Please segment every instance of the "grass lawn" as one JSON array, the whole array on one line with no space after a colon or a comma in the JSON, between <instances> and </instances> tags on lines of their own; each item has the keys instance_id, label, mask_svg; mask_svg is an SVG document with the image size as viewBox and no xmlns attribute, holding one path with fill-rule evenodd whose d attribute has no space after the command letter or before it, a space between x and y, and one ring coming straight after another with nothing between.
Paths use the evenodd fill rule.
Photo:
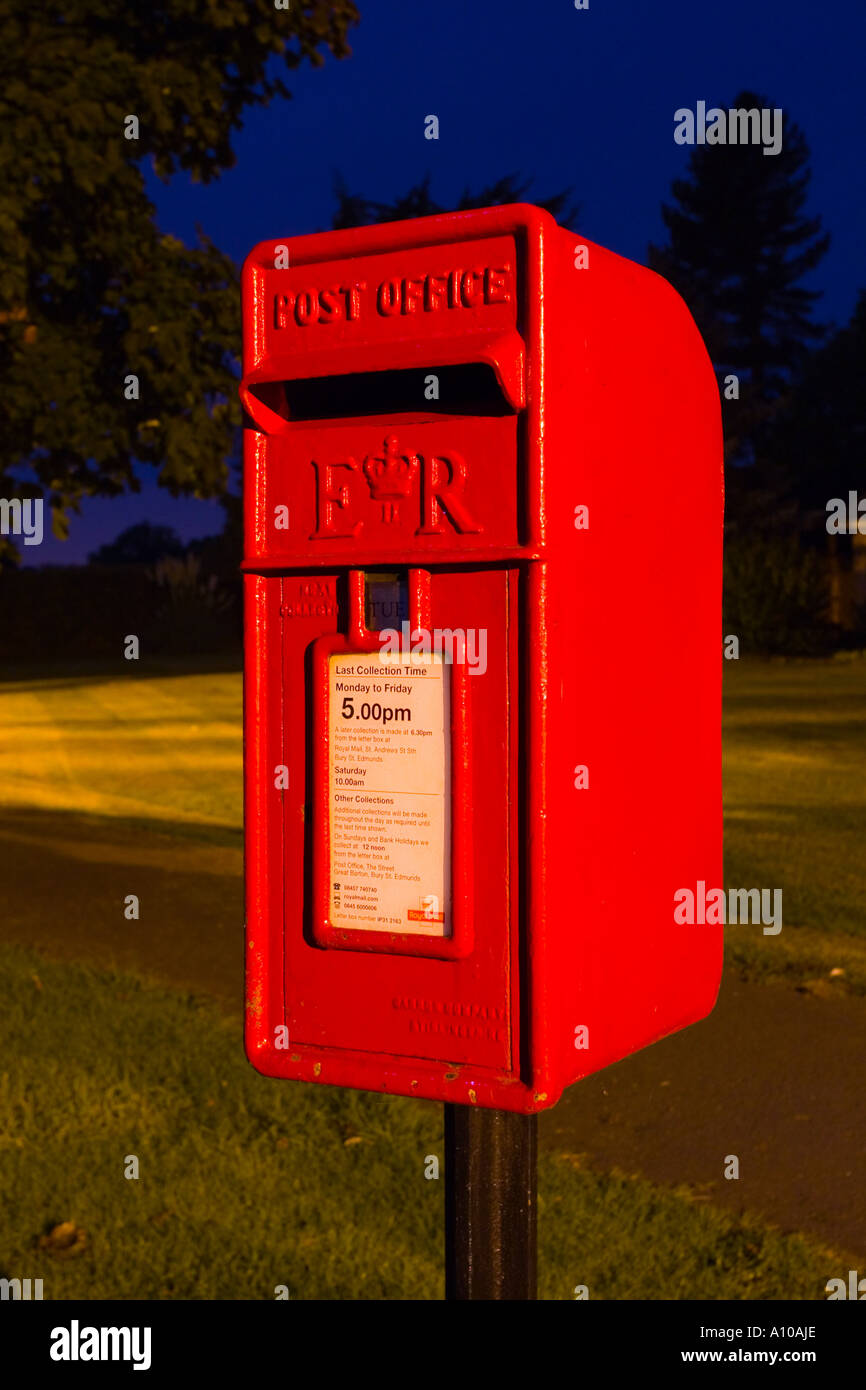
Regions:
<instances>
[{"instance_id":1,"label":"grass lawn","mask_svg":"<svg viewBox=\"0 0 866 1390\"><path fill-rule=\"evenodd\" d=\"M116 677L86 675L6 682L0 685L0 796L5 805L171 825L195 825L204 831L242 828L242 793L241 674L237 671L196 674L165 674L147 677L134 670L120 671Z\"/></svg>"},{"instance_id":2,"label":"grass lawn","mask_svg":"<svg viewBox=\"0 0 866 1390\"><path fill-rule=\"evenodd\" d=\"M271 1298L280 1284L295 1298L441 1298L442 1182L424 1180L426 1155L442 1156L441 1109L415 1101L269 1081L255 1074L242 1056L237 1022L207 1003L144 982L138 975L99 972L74 960L59 964L8 944L0 949L0 1192L0 1277L44 1278L46 1298ZM3 882L37 935L56 910L67 935L74 915L76 854L96 861L98 892L122 900L116 865L165 870L163 927L192 953L215 948L202 885L239 885L241 809L240 673L164 671L10 680L0 685L0 779L8 849ZM764 938L758 926L728 929L728 956L745 974L866 991L866 660L766 664L726 663L725 745L726 885L784 889L782 934ZM824 1298L826 1280L849 1268L846 1255L715 1209L684 1190L669 1190L630 1176L592 1172L575 1153L545 1153L540 1164L540 1295L569 1300L585 1284L592 1298ZM43 854L46 834L58 836L57 883L15 882L15 852ZM39 1238L64 1221L86 1231L80 1252L67 1257L39 1247ZM186 894L200 916L201 939L189 937L189 916L169 921L180 890L172 856L194 875ZM165 843L136 842L135 826L159 829ZM90 941L94 918L87 902L76 940ZM140 1179L123 1177L127 1154L140 1159Z\"/></svg>"},{"instance_id":3,"label":"grass lawn","mask_svg":"<svg viewBox=\"0 0 866 1390\"><path fill-rule=\"evenodd\" d=\"M727 955L750 977L826 982L828 987L866 993L866 659L778 663L725 662L724 769L726 887L783 889L783 930L775 937L754 926L728 928ZM193 844L236 844L241 825L241 677L239 672L145 675L143 671L122 670L114 677L88 675L0 684L0 796L7 807L110 818L155 825Z\"/></svg>"},{"instance_id":4,"label":"grass lawn","mask_svg":"<svg viewBox=\"0 0 866 1390\"><path fill-rule=\"evenodd\" d=\"M249 1068L238 1045L237 1027L208 1001L145 985L138 977L49 962L22 948L0 947L0 1051L0 1187L4 1197L0 1230L0 1277L43 1278L45 1299L272 1299L283 1284L292 1299L442 1298L442 1181L424 1178L427 1155L442 1157L441 1108L417 1101L267 1080ZM576 1286L585 1284L592 1299L824 1299L827 1280L848 1268L846 1255L730 1215L639 1179L593 1173L573 1154L544 1155L539 1174L540 1297L572 1300ZM64 1256L38 1244L57 1224L75 1226L77 1253ZM140 1161L138 1179L123 1176L132 1154Z\"/></svg>"},{"instance_id":5,"label":"grass lawn","mask_svg":"<svg viewBox=\"0 0 866 1390\"><path fill-rule=\"evenodd\" d=\"M758 926L727 928L727 956L750 976L827 981L831 970L842 969L838 985L866 994L866 658L774 663L725 662L724 734L725 871L726 887L783 889L783 929L777 936L764 936Z\"/></svg>"}]
</instances>

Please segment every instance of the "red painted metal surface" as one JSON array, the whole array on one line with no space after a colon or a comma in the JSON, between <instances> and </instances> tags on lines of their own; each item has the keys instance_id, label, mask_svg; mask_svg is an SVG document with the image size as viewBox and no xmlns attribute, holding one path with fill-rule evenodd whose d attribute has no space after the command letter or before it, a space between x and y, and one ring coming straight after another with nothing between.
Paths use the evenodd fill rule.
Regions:
<instances>
[{"instance_id":1,"label":"red painted metal surface","mask_svg":"<svg viewBox=\"0 0 866 1390\"><path fill-rule=\"evenodd\" d=\"M659 277L562 229L541 209L518 205L259 244L243 269L245 452L245 799L247 912L247 1054L264 1074L532 1113L555 1103L564 1086L708 1014L721 972L722 928L674 923L675 891L721 885L720 658L722 471L720 411L715 379L699 334L679 296ZM338 653L374 654L381 637L365 627L365 576L384 569L404 575L411 628L485 633L486 667L448 666L447 799L451 894L441 937L331 923L328 662ZM575 788L575 767L588 768L588 788ZM576 507L588 507L588 527L576 528Z\"/></svg>"}]
</instances>

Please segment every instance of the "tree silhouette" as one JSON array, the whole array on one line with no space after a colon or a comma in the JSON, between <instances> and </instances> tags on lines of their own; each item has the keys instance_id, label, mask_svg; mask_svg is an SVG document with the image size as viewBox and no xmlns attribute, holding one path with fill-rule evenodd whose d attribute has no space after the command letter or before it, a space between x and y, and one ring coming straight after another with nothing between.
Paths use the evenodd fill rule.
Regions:
<instances>
[{"instance_id":1,"label":"tree silhouette","mask_svg":"<svg viewBox=\"0 0 866 1390\"><path fill-rule=\"evenodd\" d=\"M185 547L173 528L144 521L127 528L112 541L104 544L88 555L88 563L107 565L150 564L167 556L180 558L184 553Z\"/></svg>"},{"instance_id":2,"label":"tree silhouette","mask_svg":"<svg viewBox=\"0 0 866 1390\"><path fill-rule=\"evenodd\" d=\"M791 494L795 496L813 530L815 520L826 517L826 502L833 497L847 498L848 490L862 490L866 473L866 396L863 385L866 362L866 289L861 290L850 322L806 358L769 431L766 448L770 463L784 477Z\"/></svg>"},{"instance_id":3,"label":"tree silhouette","mask_svg":"<svg viewBox=\"0 0 866 1390\"><path fill-rule=\"evenodd\" d=\"M349 191L344 179L338 173L335 177L335 192L338 204L332 225L337 229L401 220L525 201L532 181L520 182L518 174L508 174L475 193L466 188L454 204L439 204L431 195L429 174L400 197L389 203L378 202ZM572 191L568 189L542 200L532 198L533 202L549 211L562 225L574 227L580 211L579 206L571 201Z\"/></svg>"},{"instance_id":4,"label":"tree silhouette","mask_svg":"<svg viewBox=\"0 0 866 1390\"><path fill-rule=\"evenodd\" d=\"M829 245L829 235L821 235L821 218L804 216L810 176L808 144L796 123L784 121L782 150L774 156L765 154L762 145L696 145L690 157L687 177L673 181L673 202L663 205L662 216L669 237L664 247L649 246L649 265L672 282L688 303L704 337L719 377L734 373L739 379L739 400L723 400L727 459L737 462L763 462L763 445L768 425L812 344L824 333L811 317L817 294L800 283L819 263ZM771 103L752 91L741 91L732 105L747 109L767 107ZM775 490L773 478L750 478L747 486Z\"/></svg>"},{"instance_id":5,"label":"tree silhouette","mask_svg":"<svg viewBox=\"0 0 866 1390\"><path fill-rule=\"evenodd\" d=\"M158 6L132 8L125 0L6 1L0 15L0 227L4 251L0 269L0 364L5 386L0 403L0 495L46 495L56 534L65 535L68 514L87 495L115 495L138 486L132 460L152 464L171 493L220 494L226 482L225 456L240 418L230 365L239 337L236 266L203 236L193 249L159 233L141 169L146 157L163 180L181 169L205 183L233 164L232 138L246 108L289 93L273 62L277 56L288 69L348 53L346 31L359 15L351 0L313 0L277 10L272 0L166 0ZM36 482L15 478L23 467Z\"/></svg>"}]
</instances>

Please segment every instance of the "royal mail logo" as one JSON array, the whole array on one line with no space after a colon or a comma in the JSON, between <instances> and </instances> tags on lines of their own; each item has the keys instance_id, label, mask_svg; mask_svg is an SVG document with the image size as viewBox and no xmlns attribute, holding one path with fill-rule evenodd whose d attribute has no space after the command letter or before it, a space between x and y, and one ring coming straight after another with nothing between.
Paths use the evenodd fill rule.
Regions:
<instances>
[{"instance_id":1,"label":"royal mail logo","mask_svg":"<svg viewBox=\"0 0 866 1390\"><path fill-rule=\"evenodd\" d=\"M414 532L415 536L447 534L449 528L461 534L481 534L482 528L468 508L464 496L468 475L466 462L457 451L422 454L403 448L396 434L385 436L383 452L372 452L361 460L351 457L328 463L311 460L316 473L317 526L310 539L344 539L357 536L363 529L373 503L373 519L388 526L400 521L399 505L416 494L419 522Z\"/></svg>"},{"instance_id":2,"label":"royal mail logo","mask_svg":"<svg viewBox=\"0 0 866 1390\"><path fill-rule=\"evenodd\" d=\"M407 919L412 922L425 922L437 924L445 924L445 913L439 909L439 896L431 894L421 900L421 906L417 908L407 908Z\"/></svg>"}]
</instances>

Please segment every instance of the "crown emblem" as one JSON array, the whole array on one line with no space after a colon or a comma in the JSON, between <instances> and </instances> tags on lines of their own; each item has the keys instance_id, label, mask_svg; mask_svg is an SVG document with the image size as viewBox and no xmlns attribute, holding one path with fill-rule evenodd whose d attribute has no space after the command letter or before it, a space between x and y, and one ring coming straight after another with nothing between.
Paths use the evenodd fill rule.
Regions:
<instances>
[{"instance_id":1,"label":"crown emblem","mask_svg":"<svg viewBox=\"0 0 866 1390\"><path fill-rule=\"evenodd\" d=\"M419 458L415 455L400 455L397 435L390 435L385 438L384 454L380 456L368 455L364 460L363 471L368 483L373 500L395 502L410 495L414 478L419 466Z\"/></svg>"}]
</instances>

